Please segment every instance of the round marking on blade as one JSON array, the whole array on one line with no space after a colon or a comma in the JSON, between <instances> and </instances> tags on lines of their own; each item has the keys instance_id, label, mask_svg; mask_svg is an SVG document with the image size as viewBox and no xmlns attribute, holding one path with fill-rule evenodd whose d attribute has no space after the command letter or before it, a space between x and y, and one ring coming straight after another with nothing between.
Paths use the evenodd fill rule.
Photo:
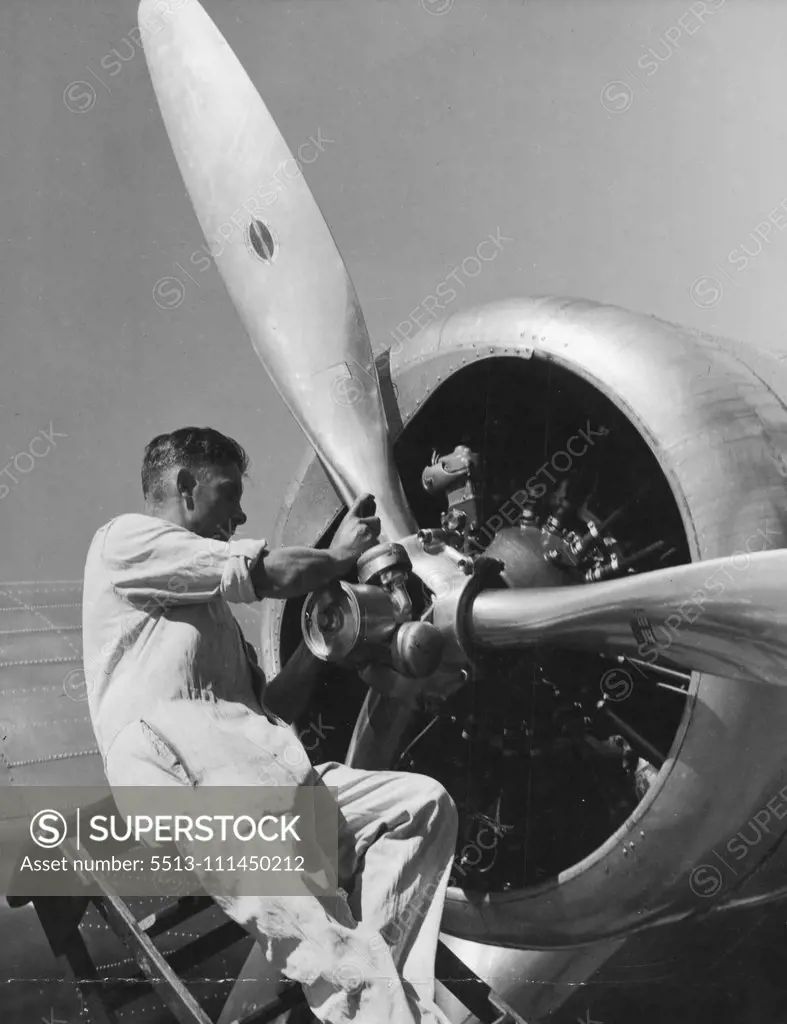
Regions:
<instances>
[{"instance_id":1,"label":"round marking on blade","mask_svg":"<svg viewBox=\"0 0 787 1024\"><path fill-rule=\"evenodd\" d=\"M265 263L271 263L277 254L278 246L270 229L260 219L255 219L250 223L246 237L247 244L253 256Z\"/></svg>"}]
</instances>

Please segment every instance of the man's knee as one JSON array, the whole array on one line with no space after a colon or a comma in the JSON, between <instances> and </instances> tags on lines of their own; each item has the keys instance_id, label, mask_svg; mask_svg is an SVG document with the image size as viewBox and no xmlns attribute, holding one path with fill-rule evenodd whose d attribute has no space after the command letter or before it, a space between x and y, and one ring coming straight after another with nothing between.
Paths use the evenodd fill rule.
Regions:
<instances>
[{"instance_id":1,"label":"man's knee","mask_svg":"<svg viewBox=\"0 0 787 1024\"><path fill-rule=\"evenodd\" d=\"M455 803L443 785L430 777L422 775L412 775L407 778L418 780L415 789L417 795L418 809L427 813L430 817L432 824L440 823L447 827L452 824L455 828L458 819L458 815Z\"/></svg>"}]
</instances>

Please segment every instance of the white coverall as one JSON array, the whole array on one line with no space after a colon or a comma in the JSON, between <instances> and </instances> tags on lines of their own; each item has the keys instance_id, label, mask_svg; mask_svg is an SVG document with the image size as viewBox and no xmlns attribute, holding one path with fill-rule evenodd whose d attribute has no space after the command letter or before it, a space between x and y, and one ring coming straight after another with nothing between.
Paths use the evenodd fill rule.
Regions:
<instances>
[{"instance_id":1,"label":"white coverall","mask_svg":"<svg viewBox=\"0 0 787 1024\"><path fill-rule=\"evenodd\" d=\"M340 813L339 880L350 898L322 896L304 886L300 895L279 898L233 894L216 872L202 882L226 913L253 934L286 976L303 984L308 1004L319 1019L334 1024L449 1022L433 1002L435 953L457 828L455 805L441 785L427 777L408 773L355 770L334 762L313 767L294 730L258 703L253 685L258 668L250 663L242 634L226 602L256 602L249 570L266 551L265 541L207 539L165 520L141 514L124 514L98 529L88 553L84 580L83 641L86 683L92 721L110 787L153 785L230 786L323 784L337 788Z\"/></svg>"}]
</instances>

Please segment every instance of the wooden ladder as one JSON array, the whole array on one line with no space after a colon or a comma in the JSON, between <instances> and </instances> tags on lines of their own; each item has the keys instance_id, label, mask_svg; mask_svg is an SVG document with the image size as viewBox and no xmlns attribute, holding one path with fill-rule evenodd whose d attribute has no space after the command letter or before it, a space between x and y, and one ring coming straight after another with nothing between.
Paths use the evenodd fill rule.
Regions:
<instances>
[{"instance_id":1,"label":"wooden ladder","mask_svg":"<svg viewBox=\"0 0 787 1024\"><path fill-rule=\"evenodd\" d=\"M89 874L86 892L80 896L37 897L31 900L55 957L64 957L76 981L92 1024L118 1024L117 1011L154 991L178 1024L214 1024L209 1017L179 975L249 936L245 929L227 918L211 930L168 953L162 952L153 940L215 905L206 893L184 896L139 920L105 878ZM490 988L441 942L437 948L436 977L482 1024L524 1024L523 1020L498 1003ZM79 928L91 904L134 959L139 970L128 979L101 979ZM236 1024L267 1024L306 999L299 984L285 981L278 996L240 1019ZM59 848L72 861L77 854L69 838Z\"/></svg>"}]
</instances>

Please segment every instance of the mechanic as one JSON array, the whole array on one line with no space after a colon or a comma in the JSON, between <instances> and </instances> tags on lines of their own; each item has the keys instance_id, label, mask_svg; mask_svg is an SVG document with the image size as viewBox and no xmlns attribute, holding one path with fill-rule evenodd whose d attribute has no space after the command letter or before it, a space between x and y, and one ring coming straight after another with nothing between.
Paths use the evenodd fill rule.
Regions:
<instances>
[{"instance_id":1,"label":"mechanic","mask_svg":"<svg viewBox=\"0 0 787 1024\"><path fill-rule=\"evenodd\" d=\"M380 529L371 494L352 504L328 550L292 546L269 551L264 540L232 539L235 530L247 521L240 504L249 459L239 443L211 428L186 427L155 437L145 449L142 471L145 512L120 515L96 531L87 556L84 581L83 634L85 672L91 718L110 787L150 785L247 785L278 784L336 786L340 813L339 880L349 897L327 897L305 883L297 898L240 896L214 874L208 889L225 912L257 938L286 977L302 983L310 1010L320 1021L365 1024L449 1021L434 1003L434 964L441 916L456 840L456 809L443 787L431 778L410 773L356 770L334 762L313 767L290 724L306 709L320 664L302 644L280 674L267 684L228 604L299 597L352 572L359 556L378 541ZM405 913L417 903L420 913Z\"/></svg>"}]
</instances>

